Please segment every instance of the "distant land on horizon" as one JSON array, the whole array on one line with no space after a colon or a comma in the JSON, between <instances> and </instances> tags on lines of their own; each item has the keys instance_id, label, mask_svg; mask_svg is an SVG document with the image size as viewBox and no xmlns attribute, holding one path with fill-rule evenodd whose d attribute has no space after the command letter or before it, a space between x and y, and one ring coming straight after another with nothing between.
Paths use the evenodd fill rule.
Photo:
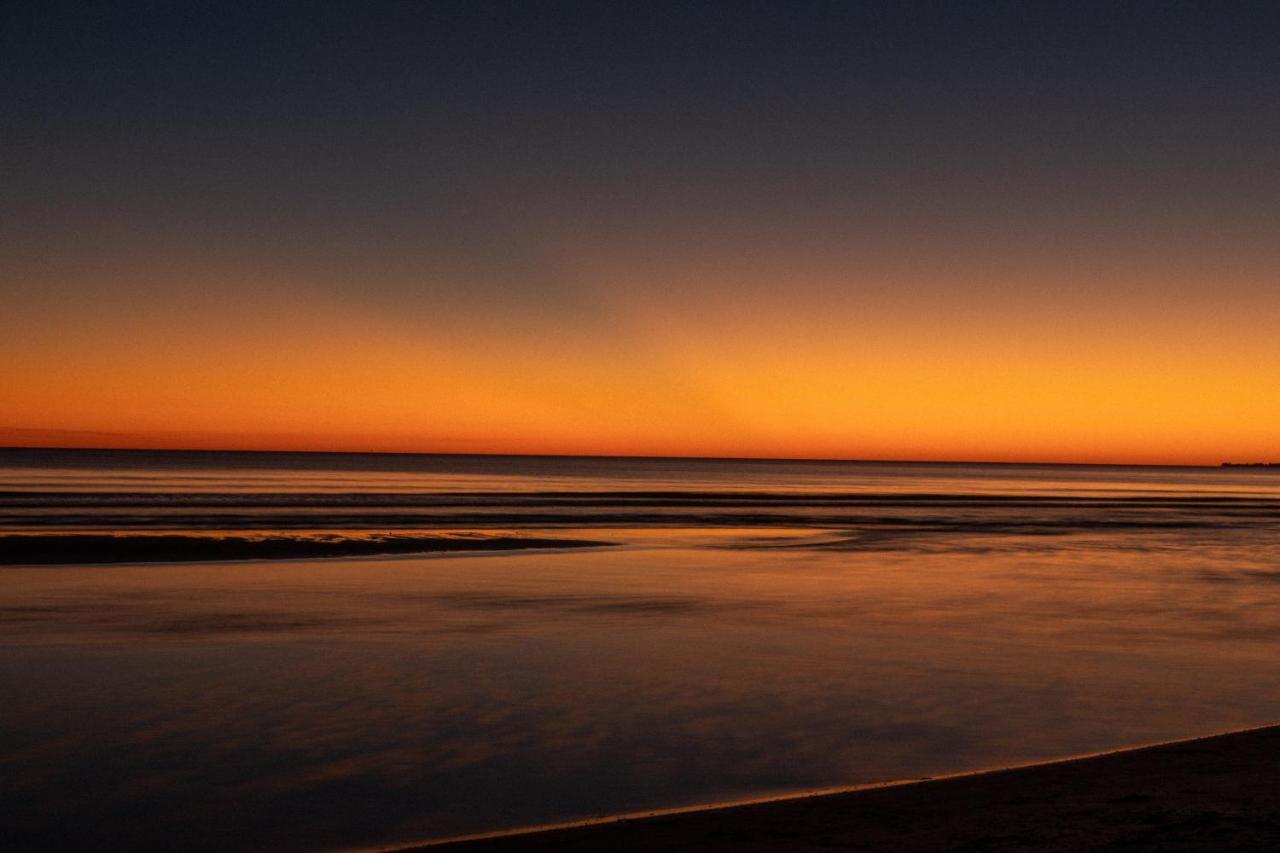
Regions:
<instances>
[{"instance_id":1,"label":"distant land on horizon","mask_svg":"<svg viewBox=\"0 0 1280 853\"><path fill-rule=\"evenodd\" d=\"M98 453L207 456L229 454L249 456L345 457L349 456L402 457L506 458L519 459L681 460L695 462L825 463L836 464L975 466L1132 468L1280 468L1280 463L1246 463L1224 462L1216 464L1039 461L1034 460L897 459L843 458L760 456L718 456L639 454L452 452L419 451L290 449L83 447L0 445L0 453L51 453L75 455L85 455Z\"/></svg>"}]
</instances>

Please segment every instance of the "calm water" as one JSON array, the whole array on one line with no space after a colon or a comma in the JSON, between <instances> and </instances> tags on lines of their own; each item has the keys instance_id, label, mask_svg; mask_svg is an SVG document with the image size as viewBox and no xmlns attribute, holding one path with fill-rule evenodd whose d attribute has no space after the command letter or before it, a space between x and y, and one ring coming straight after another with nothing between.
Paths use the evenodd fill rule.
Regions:
<instances>
[{"instance_id":1,"label":"calm water","mask_svg":"<svg viewBox=\"0 0 1280 853\"><path fill-rule=\"evenodd\" d=\"M327 559L0 567L0 804L9 843L21 848L331 849L389 844L577 818L987 767L1280 721L1280 472L1249 470L220 454L133 454L0 452L0 563L7 535L240 537L501 536L505 542L550 539L610 542L602 547Z\"/></svg>"}]
</instances>

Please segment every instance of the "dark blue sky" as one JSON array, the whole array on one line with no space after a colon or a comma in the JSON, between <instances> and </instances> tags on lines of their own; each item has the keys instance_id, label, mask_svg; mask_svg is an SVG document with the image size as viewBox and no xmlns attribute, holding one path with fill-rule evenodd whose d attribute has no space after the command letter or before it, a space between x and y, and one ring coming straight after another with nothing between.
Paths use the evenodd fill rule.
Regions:
<instances>
[{"instance_id":1,"label":"dark blue sky","mask_svg":"<svg viewBox=\"0 0 1280 853\"><path fill-rule=\"evenodd\" d=\"M6 213L46 237L72 222L92 230L131 221L159 228L199 227L234 241L269 227L280 241L391 239L407 219L484 243L485 222L469 223L498 196L529 198L636 226L675 215L732 219L741 204L844 216L888 205L915 215L963 216L988 203L1014 217L1094 208L1104 188L1122 205L1186 204L1189 190L1214 215L1222 193L1238 204L1259 204L1257 181L1273 177L1280 102L1280 32L1273 4L1171 3L637 3L181 4L10 2L2 14Z\"/></svg>"}]
</instances>

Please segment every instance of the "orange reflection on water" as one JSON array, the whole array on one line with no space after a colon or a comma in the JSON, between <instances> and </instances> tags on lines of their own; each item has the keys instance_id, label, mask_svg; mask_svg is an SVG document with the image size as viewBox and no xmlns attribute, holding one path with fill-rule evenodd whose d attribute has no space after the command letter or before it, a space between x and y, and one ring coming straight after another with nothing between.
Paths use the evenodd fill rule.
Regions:
<instances>
[{"instance_id":1,"label":"orange reflection on water","mask_svg":"<svg viewBox=\"0 0 1280 853\"><path fill-rule=\"evenodd\" d=\"M1276 535L1176 529L1138 534L1095 530L1055 536L981 533L856 539L814 530L593 530L623 545L600 551L481 556L3 570L0 677L23 688L1 710L7 795L45 804L47 813L143 844L178 832L316 846L385 843L824 786L919 776L1096 750L1267 722L1280 701L1280 611L1274 605ZM147 816L122 823L110 804L124 801ZM94 798L78 798L72 778L93 787Z\"/></svg>"}]
</instances>

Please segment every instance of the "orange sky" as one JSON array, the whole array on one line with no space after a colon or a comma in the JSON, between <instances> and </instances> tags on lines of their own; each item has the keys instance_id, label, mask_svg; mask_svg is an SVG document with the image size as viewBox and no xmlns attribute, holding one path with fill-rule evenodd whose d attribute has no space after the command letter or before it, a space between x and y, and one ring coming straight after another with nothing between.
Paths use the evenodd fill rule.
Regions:
<instances>
[{"instance_id":1,"label":"orange sky","mask_svg":"<svg viewBox=\"0 0 1280 853\"><path fill-rule=\"evenodd\" d=\"M23 445L999 460L1216 464L1222 460L1274 459L1280 428L1280 352L1272 325L1280 295L1260 285L1274 268L1270 258L1230 264L1183 258L1093 257L1067 267L1062 257L1026 258L1010 251L936 252L929 263L890 252L795 258L784 253L611 257L559 247L555 268L573 287L577 303L539 315L423 299L389 307L258 270L177 259L163 268L122 258L106 265L28 273L39 294L6 320L17 331L0 341L4 369L0 443ZM59 275L89 278L107 298L79 300L84 283L59 294Z\"/></svg>"},{"instance_id":2,"label":"orange sky","mask_svg":"<svg viewBox=\"0 0 1280 853\"><path fill-rule=\"evenodd\" d=\"M559 9L543 4L436 4L305 16L259 3L242 17L217 7L87 15L15 8L0 86L5 131L0 137L0 444L1161 463L1280 460L1280 146L1280 48L1266 15L1222 5L1062 4L769 4L729 12L686 4Z\"/></svg>"}]
</instances>

